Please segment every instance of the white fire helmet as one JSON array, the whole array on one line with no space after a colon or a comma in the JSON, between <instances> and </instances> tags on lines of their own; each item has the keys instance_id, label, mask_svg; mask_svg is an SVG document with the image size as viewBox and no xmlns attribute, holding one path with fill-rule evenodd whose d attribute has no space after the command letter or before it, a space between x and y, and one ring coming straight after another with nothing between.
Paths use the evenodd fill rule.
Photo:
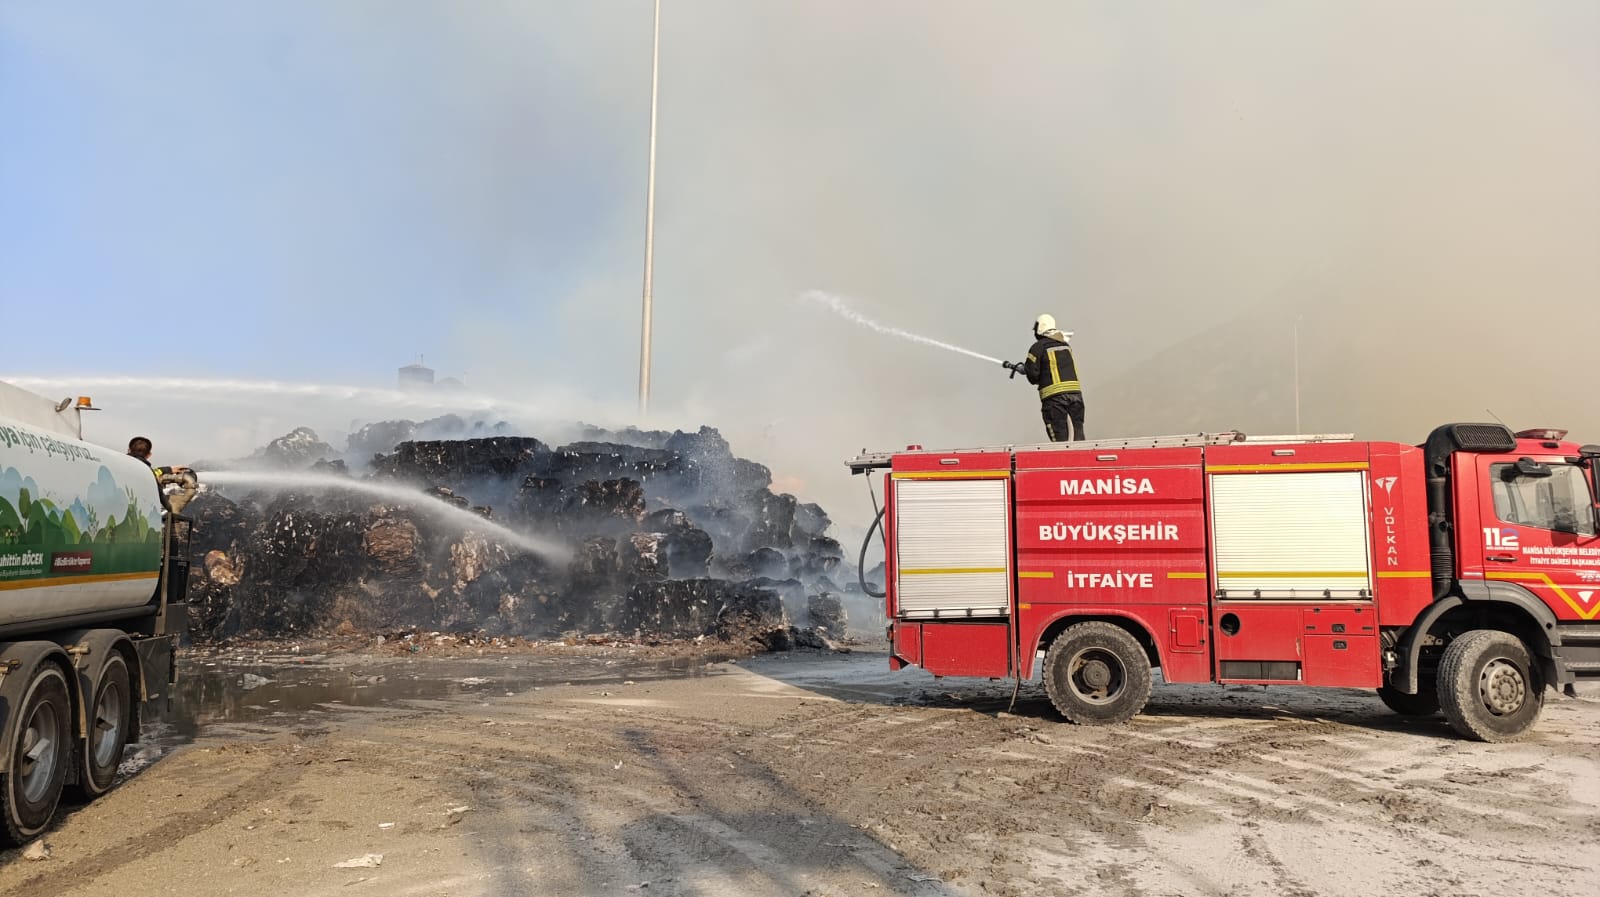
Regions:
<instances>
[{"instance_id":1,"label":"white fire helmet","mask_svg":"<svg viewBox=\"0 0 1600 897\"><path fill-rule=\"evenodd\" d=\"M1060 330L1053 316L1049 314L1041 314L1036 320L1034 326L1034 333L1036 337L1050 335L1064 343L1069 343L1074 331L1064 331Z\"/></svg>"}]
</instances>

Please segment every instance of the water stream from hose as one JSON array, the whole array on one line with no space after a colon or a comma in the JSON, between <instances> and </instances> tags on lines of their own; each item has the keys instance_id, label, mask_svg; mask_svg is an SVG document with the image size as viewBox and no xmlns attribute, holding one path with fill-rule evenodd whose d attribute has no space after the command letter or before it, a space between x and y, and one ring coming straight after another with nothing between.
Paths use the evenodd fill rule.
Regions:
<instances>
[{"instance_id":1,"label":"water stream from hose","mask_svg":"<svg viewBox=\"0 0 1600 897\"><path fill-rule=\"evenodd\" d=\"M882 334L957 353L995 364L1001 364L1001 359L985 355L981 353L875 321L856 311L840 296L823 291L813 290L802 294L801 299L819 304L851 322Z\"/></svg>"},{"instance_id":2,"label":"water stream from hose","mask_svg":"<svg viewBox=\"0 0 1600 897\"><path fill-rule=\"evenodd\" d=\"M303 490L324 492L347 491L356 492L417 509L464 531L476 530L550 560L565 561L571 557L570 549L556 542L514 530L500 523L403 485L362 480L338 475L298 472L245 471L213 471L200 474L202 483L215 486L245 486L280 491Z\"/></svg>"}]
</instances>

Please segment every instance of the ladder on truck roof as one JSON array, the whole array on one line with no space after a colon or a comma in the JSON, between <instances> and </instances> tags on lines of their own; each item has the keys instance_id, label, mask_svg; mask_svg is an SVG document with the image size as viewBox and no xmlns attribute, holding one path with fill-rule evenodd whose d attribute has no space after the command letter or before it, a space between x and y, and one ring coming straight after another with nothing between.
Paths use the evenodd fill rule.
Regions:
<instances>
[{"instance_id":1,"label":"ladder on truck roof","mask_svg":"<svg viewBox=\"0 0 1600 897\"><path fill-rule=\"evenodd\" d=\"M1140 437L1033 444L1019 444L947 450L911 449L893 452L862 452L846 463L853 473L864 473L870 470L891 467L893 457L900 455L931 454L944 455L985 452L1122 450L1136 448L1174 448L1242 444L1328 443L1353 441L1354 434L1316 434L1249 437L1238 431L1187 435Z\"/></svg>"}]
</instances>

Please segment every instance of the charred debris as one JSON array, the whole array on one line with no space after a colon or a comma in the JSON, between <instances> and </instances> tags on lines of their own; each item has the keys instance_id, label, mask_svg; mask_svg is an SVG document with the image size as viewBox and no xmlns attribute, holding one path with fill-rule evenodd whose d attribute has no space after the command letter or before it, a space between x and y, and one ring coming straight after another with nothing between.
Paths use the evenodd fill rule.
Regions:
<instances>
[{"instance_id":1,"label":"charred debris","mask_svg":"<svg viewBox=\"0 0 1600 897\"><path fill-rule=\"evenodd\" d=\"M351 435L347 452L338 453L309 429L298 429L232 466L323 473L414 489L415 500L389 502L341 489L223 487L204 491L186 511L196 521L189 596L192 638L201 644L233 637L274 637L415 629L539 639L608 634L648 641L714 638L756 649L777 650L797 645L820 647L845 636L845 556L821 507L773 491L769 469L734 455L720 433L708 426L694 433L584 428L578 441L554 448L539 440L449 418L419 424L401 420L371 425ZM425 502L447 502L552 543L560 550L540 555L427 512ZM473 438L417 438L464 431Z\"/></svg>"}]
</instances>

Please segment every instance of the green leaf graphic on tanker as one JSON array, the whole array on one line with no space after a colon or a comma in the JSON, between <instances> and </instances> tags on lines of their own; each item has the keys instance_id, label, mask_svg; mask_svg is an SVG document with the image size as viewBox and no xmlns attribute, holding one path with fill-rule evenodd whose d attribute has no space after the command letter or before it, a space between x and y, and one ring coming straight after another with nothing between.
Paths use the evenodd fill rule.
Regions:
<instances>
[{"instance_id":1,"label":"green leaf graphic on tanker","mask_svg":"<svg viewBox=\"0 0 1600 897\"><path fill-rule=\"evenodd\" d=\"M67 504L42 496L37 479L12 468L0 469L0 546L70 547L80 545L128 546L137 550L129 552L119 551L93 563L95 572L120 572L124 569L145 569L150 555L159 555L161 527L159 507L142 502L134 490L121 485L107 467L101 465L93 482L71 489L78 494Z\"/></svg>"}]
</instances>

